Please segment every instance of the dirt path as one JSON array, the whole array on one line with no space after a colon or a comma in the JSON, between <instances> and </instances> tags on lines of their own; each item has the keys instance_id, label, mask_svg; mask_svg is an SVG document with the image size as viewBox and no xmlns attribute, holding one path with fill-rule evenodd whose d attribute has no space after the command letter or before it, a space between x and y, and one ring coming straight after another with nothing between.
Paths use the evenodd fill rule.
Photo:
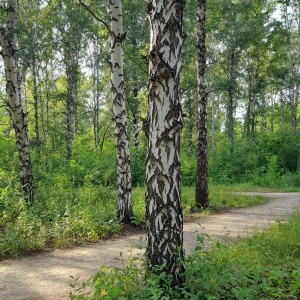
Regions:
<instances>
[{"instance_id":1,"label":"dirt path","mask_svg":"<svg viewBox=\"0 0 300 300\"><path fill-rule=\"evenodd\" d=\"M142 233L121 238L104 241L95 244L69 249L56 250L51 252L46 252L25 256L15 259L11 259L0 262L0 300L63 300L67 299L70 291L68 284L71 283L70 275L75 276L79 275L84 281L99 270L100 265L113 266L119 266L120 262L114 259L119 256L121 250L124 257L128 256L130 249L135 256L142 251L135 248L141 244L141 238L144 239L144 234ZM196 245L195 241L197 236L201 231L210 234L217 239L223 239L225 234L230 237L236 237L249 234L253 228L262 229L268 227L277 220L287 218L300 203L300 193L264 193L270 200L266 204L252 208L233 210L220 214L211 215L197 221L184 224L184 245L187 255L192 253Z\"/></svg>"}]
</instances>

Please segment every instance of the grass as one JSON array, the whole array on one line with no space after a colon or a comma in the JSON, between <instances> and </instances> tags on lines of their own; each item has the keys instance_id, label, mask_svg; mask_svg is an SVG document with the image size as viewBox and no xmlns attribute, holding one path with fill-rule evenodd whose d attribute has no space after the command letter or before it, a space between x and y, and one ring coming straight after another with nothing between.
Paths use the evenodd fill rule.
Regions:
<instances>
[{"instance_id":1,"label":"grass","mask_svg":"<svg viewBox=\"0 0 300 300\"><path fill-rule=\"evenodd\" d=\"M76 188L64 178L60 178L54 186L50 186L45 182L40 182L35 195L36 202L33 207L27 206L22 199L23 192L19 189L18 180L5 176L5 187L0 190L0 259L18 256L29 251L42 250L48 248L67 247L73 245L96 241L121 233L122 227L116 218L116 193L114 188L90 185L84 185ZM234 193L232 188L210 185L210 193L211 209L197 213L198 215L211 213L211 211L226 208L246 207L260 204L264 202L264 198L260 196L251 197ZM134 218L133 223L138 226L143 226L145 217L144 188L133 188L133 200ZM182 187L182 202L185 219L188 217L194 204L194 187Z\"/></svg>"},{"instance_id":2,"label":"grass","mask_svg":"<svg viewBox=\"0 0 300 300\"><path fill-rule=\"evenodd\" d=\"M156 277L150 274L145 275L144 269L139 267L134 260L138 258L131 257L126 265L121 269L101 267L100 271L93 276L91 281L78 286L75 278L71 299L121 299L125 300L134 299L162 299L166 300L177 299L243 299L252 300L299 299L300 295L300 211L297 211L290 219L289 223L278 223L264 232L242 240L236 244L223 244L216 242L210 252L203 251L204 239L210 236L200 236L198 250L192 255L186 259L186 284L180 289L170 289L167 284L163 285L160 284L165 275ZM85 286L92 285L92 292L86 294Z\"/></svg>"}]
</instances>

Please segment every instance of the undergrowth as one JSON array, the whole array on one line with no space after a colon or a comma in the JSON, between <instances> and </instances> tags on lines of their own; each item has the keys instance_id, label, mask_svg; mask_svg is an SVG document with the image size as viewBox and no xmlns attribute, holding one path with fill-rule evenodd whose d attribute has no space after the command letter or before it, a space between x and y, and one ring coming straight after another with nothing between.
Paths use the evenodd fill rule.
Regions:
<instances>
[{"instance_id":1,"label":"undergrowth","mask_svg":"<svg viewBox=\"0 0 300 300\"><path fill-rule=\"evenodd\" d=\"M32 154L35 185L35 202L33 206L27 206L24 202L24 195L19 183L18 158L14 139L0 134L1 153L0 158L0 260L10 256L16 256L29 251L40 250L50 247L66 247L70 245L96 241L117 234L121 234L122 227L116 218L116 194L114 185L116 181L114 147L114 143L107 143L101 152L95 149L88 136L79 137L75 139L72 160L68 161L65 157L63 147L54 151L43 147L40 152L33 150ZM210 176L209 190L210 206L208 210L194 213L195 193L194 189L195 175L195 159L187 156L183 150L181 171L182 195L182 203L184 215L187 220L191 212L198 217L216 210L227 208L247 207L264 203L264 198L259 196L251 197L236 193L237 191L262 190L252 185L258 180L251 180L252 184L246 184L232 185L233 182L241 182L232 180L233 174L237 173L237 169L231 169L232 172L220 173L219 180L215 180L219 176ZM145 146L134 157L132 165L133 201L134 216L132 223L138 226L143 226L145 214L145 192L143 188L145 168ZM287 187L286 182L280 181L280 175L273 174L279 167L280 160L269 160L269 178L274 186ZM298 184L292 184L300 173L290 174L290 186L297 190ZM225 156L221 155L219 161L213 161L223 168ZM245 169L241 158L239 169ZM229 185L216 185L222 182ZM250 156L248 163L252 161Z\"/></svg>"},{"instance_id":2,"label":"undergrowth","mask_svg":"<svg viewBox=\"0 0 300 300\"><path fill-rule=\"evenodd\" d=\"M136 299L162 299L166 300L177 299L251 299L255 300L262 299L299 299L300 294L300 213L299 210L287 224L279 222L273 227L262 233L257 233L253 237L242 240L236 244L223 243L210 241L212 249L208 252L204 252L204 240L211 238L207 235L198 236L199 245L194 254L186 259L186 283L182 288L170 289L168 285L168 278L162 286L161 282L165 277L165 273L155 276L144 272L143 261L140 257L130 257L127 264L120 268L111 268L103 267L87 282L80 284L78 278L73 278L72 289L69 299L121 299L125 300Z\"/></svg>"},{"instance_id":3,"label":"undergrowth","mask_svg":"<svg viewBox=\"0 0 300 300\"><path fill-rule=\"evenodd\" d=\"M23 192L20 188L17 178L0 172L3 178L0 194L0 259L12 256L17 256L25 252L49 248L66 247L71 245L97 241L115 234L120 234L122 227L116 217L116 193L113 187L96 186L87 184L75 187L64 177L57 179L54 188L46 182L40 181L36 189L34 206L29 206L24 203ZM210 189L211 209L201 212L206 214L213 210L228 207L233 208L251 206L260 204L265 200L261 196L249 197L227 191L226 187L215 186L211 185ZM133 204L134 216L132 223L138 226L143 226L145 213L144 188L138 187L133 189ZM190 187L182 187L182 203L185 216L189 215L194 204L194 189Z\"/></svg>"}]
</instances>

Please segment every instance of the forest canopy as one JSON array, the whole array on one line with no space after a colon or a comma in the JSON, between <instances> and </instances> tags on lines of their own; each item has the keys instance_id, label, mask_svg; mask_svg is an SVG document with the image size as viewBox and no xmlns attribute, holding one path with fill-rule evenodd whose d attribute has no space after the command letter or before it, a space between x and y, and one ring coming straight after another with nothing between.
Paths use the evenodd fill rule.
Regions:
<instances>
[{"instance_id":1,"label":"forest canopy","mask_svg":"<svg viewBox=\"0 0 300 300\"><path fill-rule=\"evenodd\" d=\"M268 177L286 175L287 184L299 185L297 177L290 174L296 174L298 169L298 148L297 130L299 83L299 7L298 1L212 1L207 1L207 54L209 170L210 180L223 183L250 181L262 185L272 185L275 179ZM78 1L37 1L20 1L18 12L18 44L17 59L22 103L28 118L28 129L33 159L37 155L48 156L44 164L32 165L38 183L43 173L47 174L56 162L60 168L72 168L78 171L63 175L76 185L90 182L105 185L115 184L115 163L111 156L114 147L110 92L110 69L109 62L110 48L109 33L106 27L95 19ZM124 43L124 55L125 97L132 155L132 181L134 186L144 184L145 137L140 127L147 113L147 67L145 60L149 46L149 26L145 11L146 1L123 1L123 25L126 36ZM182 139L182 184L193 184L195 175L195 144L197 75L196 70L196 26L195 21L196 1L188 1L184 13L184 31L186 35L182 56L181 89L181 104L185 115ZM13 127L4 104L6 100L4 70L2 64L0 124L2 151L5 151L5 144L14 139ZM107 2L91 1L86 3L104 22L109 23L110 17ZM1 3L2 25L5 19L5 1ZM228 151L230 143L234 145L233 152ZM9 170L8 165L2 168Z\"/></svg>"}]
</instances>

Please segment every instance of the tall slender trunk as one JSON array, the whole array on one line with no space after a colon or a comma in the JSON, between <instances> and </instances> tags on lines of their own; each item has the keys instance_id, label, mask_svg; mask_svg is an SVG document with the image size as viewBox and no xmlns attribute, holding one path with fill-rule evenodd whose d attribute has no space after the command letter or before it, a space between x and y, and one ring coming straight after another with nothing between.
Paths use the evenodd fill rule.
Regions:
<instances>
[{"instance_id":1,"label":"tall slender trunk","mask_svg":"<svg viewBox=\"0 0 300 300\"><path fill-rule=\"evenodd\" d=\"M251 115L251 122L250 139L253 140L254 138L256 129L256 125L257 109L257 99L255 95L253 95L253 101Z\"/></svg>"},{"instance_id":2,"label":"tall slender trunk","mask_svg":"<svg viewBox=\"0 0 300 300\"><path fill-rule=\"evenodd\" d=\"M197 44L198 64L198 70L197 75L198 83L197 124L197 162L196 185L195 203L197 207L206 207L209 205L208 194L208 164L207 141L207 94L206 71L206 31L205 27L206 13L206 0L198 0L197 19L198 26L197 30L198 46Z\"/></svg>"},{"instance_id":3,"label":"tall slender trunk","mask_svg":"<svg viewBox=\"0 0 300 300\"><path fill-rule=\"evenodd\" d=\"M138 88L136 83L134 83L133 92L133 110L132 108L133 116L134 134L134 146L137 152L138 150L139 152L139 131L138 112L138 92ZM134 82L136 81L135 74L134 76Z\"/></svg>"},{"instance_id":4,"label":"tall slender trunk","mask_svg":"<svg viewBox=\"0 0 300 300\"><path fill-rule=\"evenodd\" d=\"M80 45L80 36L75 42L71 35L68 38L68 42L65 49L65 61L67 81L67 92L66 115L66 140L67 158L69 161L72 157L72 147L73 137L76 133L78 124L77 109L78 88L77 90L78 82L78 78L79 58L78 54ZM72 30L67 34L71 34L74 30L74 27L72 32Z\"/></svg>"},{"instance_id":5,"label":"tall slender trunk","mask_svg":"<svg viewBox=\"0 0 300 300\"><path fill-rule=\"evenodd\" d=\"M99 67L100 69L99 60L99 46L98 41L95 41L94 45L95 49L94 58L94 66L93 71L94 83L94 87L93 91L94 95L93 112L93 120L94 138L94 142L95 148L98 148L100 142L99 123L100 103L100 76Z\"/></svg>"},{"instance_id":6,"label":"tall slender trunk","mask_svg":"<svg viewBox=\"0 0 300 300\"><path fill-rule=\"evenodd\" d=\"M71 65L72 65L71 58L71 54L69 53L70 47L65 48L65 62L66 66L67 84L67 89L66 110L66 144L67 158L69 161L72 157L72 121L73 103L74 105L73 96L73 81L72 79L73 75L73 71Z\"/></svg>"},{"instance_id":7,"label":"tall slender trunk","mask_svg":"<svg viewBox=\"0 0 300 300\"><path fill-rule=\"evenodd\" d=\"M295 70L296 75L295 90L295 104L294 102L295 108L295 117L293 126L293 130L294 136L297 132L297 128L298 124L297 117L298 104L300 91L299 92L300 86L300 77L299 79L300 71L300 18L299 20L300 12L300 4L298 0L297 3L297 29L297 42L296 51Z\"/></svg>"},{"instance_id":8,"label":"tall slender trunk","mask_svg":"<svg viewBox=\"0 0 300 300\"><path fill-rule=\"evenodd\" d=\"M211 108L212 106L211 113L211 143L212 151L212 155L214 158L216 153L215 134L215 98L216 94L215 91L213 90L211 94ZM212 70L212 80L211 85L214 90L215 81L215 66L213 63Z\"/></svg>"},{"instance_id":9,"label":"tall slender trunk","mask_svg":"<svg viewBox=\"0 0 300 300\"><path fill-rule=\"evenodd\" d=\"M147 263L150 270L155 271L155 266L160 266L160 271L172 276L171 286L181 286L185 279L183 274L185 270L183 245L182 212L180 190L180 134L182 127L182 112L180 102L179 87L181 63L180 59L184 36L182 30L182 17L185 0L173 0L167 1L161 0L153 0L148 3L147 10L150 23L150 31L149 66L148 123L144 128L148 128L146 135L148 139L146 167L146 223L147 245Z\"/></svg>"},{"instance_id":10,"label":"tall slender trunk","mask_svg":"<svg viewBox=\"0 0 300 300\"><path fill-rule=\"evenodd\" d=\"M251 114L253 102L252 96L253 84L252 70L253 71L251 66L249 66L248 71L248 94L246 106L246 113L244 121L244 127L245 135L247 139L250 139L250 135L251 119Z\"/></svg>"},{"instance_id":11,"label":"tall slender trunk","mask_svg":"<svg viewBox=\"0 0 300 300\"><path fill-rule=\"evenodd\" d=\"M52 146L53 150L56 150L57 148L57 138L58 134L57 131L57 127L55 126L57 123L57 114L58 114L56 110L56 105L54 101L53 100L52 107L52 111L53 117L52 115L53 123L52 121L53 126L53 130L52 133L53 131L52 140Z\"/></svg>"},{"instance_id":12,"label":"tall slender trunk","mask_svg":"<svg viewBox=\"0 0 300 300\"><path fill-rule=\"evenodd\" d=\"M34 120L35 136L35 140L38 152L40 151L40 146L41 142L40 138L39 117L39 102L38 85L39 85L37 73L37 52L36 47L37 43L38 23L38 8L39 4L37 0L36 5L37 5L37 9L35 21L34 33L32 47L32 67L33 87L34 111Z\"/></svg>"},{"instance_id":13,"label":"tall slender trunk","mask_svg":"<svg viewBox=\"0 0 300 300\"><path fill-rule=\"evenodd\" d=\"M264 132L266 131L267 123L267 101L266 96L264 92L262 92L262 114L261 127L261 131Z\"/></svg>"},{"instance_id":14,"label":"tall slender trunk","mask_svg":"<svg viewBox=\"0 0 300 300\"><path fill-rule=\"evenodd\" d=\"M296 74L297 66L295 60L293 63L293 58L291 40L291 30L289 21L288 10L288 2L286 2L285 5L284 18L285 16L285 22L287 33L287 50L289 65L289 69L287 81L288 81L288 89L289 97L290 113L291 127L294 134L296 133L297 125L297 115L298 97L299 93L297 84L294 83L294 78Z\"/></svg>"},{"instance_id":15,"label":"tall slender trunk","mask_svg":"<svg viewBox=\"0 0 300 300\"><path fill-rule=\"evenodd\" d=\"M45 116L45 134L46 138L45 143L47 146L49 135L49 112L50 94L50 81L48 67L48 62L46 62L45 69L45 91L46 95Z\"/></svg>"},{"instance_id":16,"label":"tall slender trunk","mask_svg":"<svg viewBox=\"0 0 300 300\"><path fill-rule=\"evenodd\" d=\"M280 108L280 116L279 125L280 129L283 129L284 117L284 109L285 103L284 99L285 97L284 92L282 89L280 92L279 104Z\"/></svg>"},{"instance_id":17,"label":"tall slender trunk","mask_svg":"<svg viewBox=\"0 0 300 300\"><path fill-rule=\"evenodd\" d=\"M117 173L117 215L119 219L126 223L130 222L133 216L131 189L132 191L131 182L130 154L129 147L129 138L127 122L127 118L124 95L124 83L123 60L123 44L126 34L123 33L122 18L122 11L121 0L110 0L111 24L111 74L112 108L116 147Z\"/></svg>"},{"instance_id":18,"label":"tall slender trunk","mask_svg":"<svg viewBox=\"0 0 300 300\"><path fill-rule=\"evenodd\" d=\"M2 49L1 54L4 60L6 82L7 100L7 105L16 135L16 141L20 166L20 179L22 187L26 195L26 199L29 203L33 203L33 178L29 143L27 119L22 107L22 104L20 98L20 88L18 80L18 73L15 56L17 49L17 38L16 34L17 28L17 0L9 0L7 10L7 22L8 32L4 28L0 28L0 44Z\"/></svg>"},{"instance_id":19,"label":"tall slender trunk","mask_svg":"<svg viewBox=\"0 0 300 300\"><path fill-rule=\"evenodd\" d=\"M194 108L193 106L194 102L192 97L188 92L187 101L187 108L189 117L188 120L188 131L189 149L189 156L192 157L193 155L193 146L194 148L193 134L194 120L193 122L194 114Z\"/></svg>"},{"instance_id":20,"label":"tall slender trunk","mask_svg":"<svg viewBox=\"0 0 300 300\"><path fill-rule=\"evenodd\" d=\"M39 70L37 70L37 82L39 82L38 88L38 92L40 104L40 111L41 127L43 139L42 141L45 146L47 143L47 130L45 122L45 105L43 95L42 82L40 76Z\"/></svg>"},{"instance_id":21,"label":"tall slender trunk","mask_svg":"<svg viewBox=\"0 0 300 300\"><path fill-rule=\"evenodd\" d=\"M69 161L72 157L72 112L73 101L72 94L72 83L67 80L68 81L67 94L66 113L66 142L67 158Z\"/></svg>"},{"instance_id":22,"label":"tall slender trunk","mask_svg":"<svg viewBox=\"0 0 300 300\"><path fill-rule=\"evenodd\" d=\"M234 132L234 95L235 75L235 56L234 49L232 49L230 54L229 65L229 80L228 93L227 114L227 132L228 138L230 142L231 148L231 150L233 150Z\"/></svg>"},{"instance_id":23,"label":"tall slender trunk","mask_svg":"<svg viewBox=\"0 0 300 300\"><path fill-rule=\"evenodd\" d=\"M76 72L74 76L73 93L72 97L73 99L73 118L74 122L73 127L73 136L77 135L79 123L78 112L79 105L78 92L78 67L79 69L78 62L78 58L75 59L77 59L76 68Z\"/></svg>"},{"instance_id":24,"label":"tall slender trunk","mask_svg":"<svg viewBox=\"0 0 300 300\"><path fill-rule=\"evenodd\" d=\"M32 62L32 69L33 85L33 89L34 109L34 121L35 127L34 125L35 131L35 140L38 151L40 150L40 143L41 145L39 130L39 106L38 83L37 77L36 62L36 56L34 52Z\"/></svg>"},{"instance_id":25,"label":"tall slender trunk","mask_svg":"<svg viewBox=\"0 0 300 300\"><path fill-rule=\"evenodd\" d=\"M270 131L272 135L274 132L274 127L275 111L275 95L274 95L272 96L271 97L271 111L270 126Z\"/></svg>"}]
</instances>

